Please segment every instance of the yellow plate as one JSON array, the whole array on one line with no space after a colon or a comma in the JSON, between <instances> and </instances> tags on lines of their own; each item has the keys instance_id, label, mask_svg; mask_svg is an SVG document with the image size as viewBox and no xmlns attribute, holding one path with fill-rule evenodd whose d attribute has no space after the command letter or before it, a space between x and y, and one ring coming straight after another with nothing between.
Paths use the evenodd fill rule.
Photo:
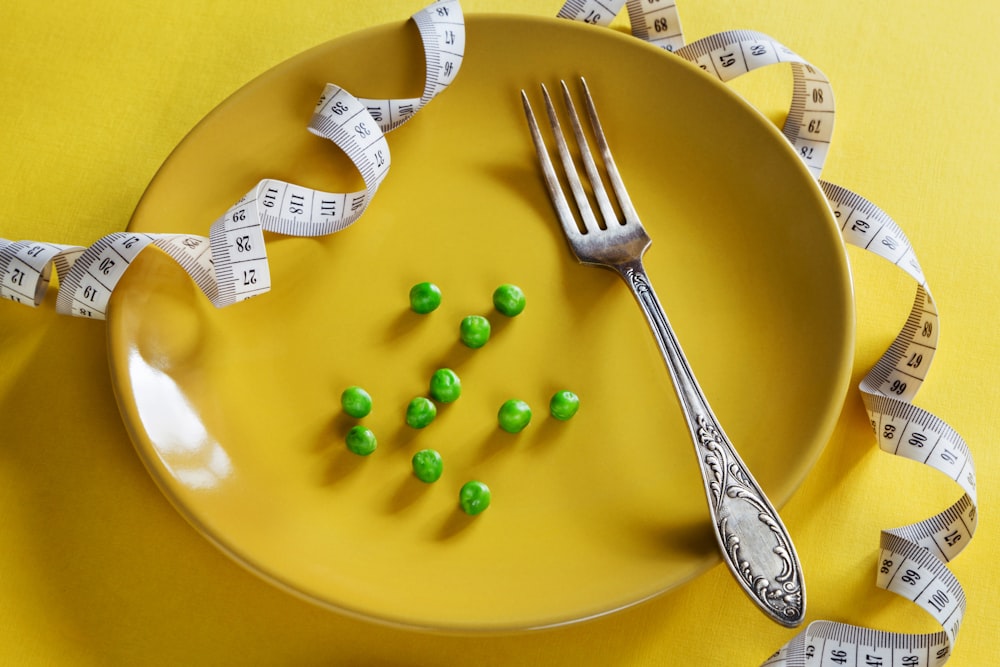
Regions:
<instances>
[{"instance_id":1,"label":"yellow plate","mask_svg":"<svg viewBox=\"0 0 1000 667\"><path fill-rule=\"evenodd\" d=\"M853 300L844 249L822 193L776 129L729 90L686 62L620 33L555 19L470 16L465 62L455 84L409 123L388 136L394 166L365 216L346 231L321 239L269 238L274 290L223 311L212 308L180 268L158 251L141 255L112 299L109 325L111 369L124 419L144 462L166 495L195 527L238 562L292 592L342 611L395 624L449 630L507 630L567 623L618 609L675 587L719 561L696 462L663 364L637 305L616 275L574 263L543 188L522 113L518 89L585 74L597 100L621 170L654 242L647 258L649 272L716 412L765 489L780 506L814 464L839 415L853 359ZM423 52L415 26L402 22L342 37L294 58L251 82L204 119L170 156L144 195L129 229L207 234L209 224L264 176L329 191L354 191L361 179L335 147L304 129L324 83L331 80L361 97L418 97L423 87ZM453 367L461 376L465 393L419 433L403 425L404 408L438 367ZM347 452L342 437L353 422L339 412L340 390L355 383L369 389L376 408L364 421L379 437L378 450L366 459ZM458 322L466 314L485 314L495 324L492 341L475 352L458 344ZM532 404L535 419L519 436L496 427L498 405L514 396ZM491 291L505 281L523 286L529 306L512 321L492 312ZM492 487L493 505L474 519L457 509L458 488L475 477ZM410 474L410 455L427 446L441 451L446 469L440 481L426 486ZM445 293L441 309L424 317L408 311L408 289L423 279L435 281ZM583 405L574 420L559 423L546 414L549 396L562 387L579 393Z\"/></svg>"}]
</instances>

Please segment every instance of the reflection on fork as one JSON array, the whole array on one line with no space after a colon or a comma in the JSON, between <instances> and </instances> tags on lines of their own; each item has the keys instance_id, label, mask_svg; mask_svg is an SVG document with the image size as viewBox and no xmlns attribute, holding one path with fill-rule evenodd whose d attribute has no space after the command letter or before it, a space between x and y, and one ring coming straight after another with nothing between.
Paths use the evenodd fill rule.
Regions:
<instances>
[{"instance_id":1,"label":"reflection on fork","mask_svg":"<svg viewBox=\"0 0 1000 667\"><path fill-rule=\"evenodd\" d=\"M790 628L801 624L805 613L805 591L801 567L789 535L773 507L727 437L696 380L644 270L642 257L651 242L637 215L611 153L586 82L581 78L581 95L607 179L616 200L620 216L609 195L589 145L568 86L561 81L562 98L590 193L583 184L550 94L543 84L541 92L565 179L574 201L579 222L566 196L525 91L521 91L523 105L549 194L569 245L581 263L612 269L627 282L647 319L669 371L695 447L717 540L728 567L749 597L773 620ZM595 214L592 197L601 219Z\"/></svg>"}]
</instances>

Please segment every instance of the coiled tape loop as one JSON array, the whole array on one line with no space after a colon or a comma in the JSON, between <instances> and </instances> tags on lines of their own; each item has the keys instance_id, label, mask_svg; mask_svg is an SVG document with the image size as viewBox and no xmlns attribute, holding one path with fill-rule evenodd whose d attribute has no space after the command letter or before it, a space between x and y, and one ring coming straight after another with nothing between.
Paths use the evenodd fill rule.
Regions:
<instances>
[{"instance_id":1,"label":"coiled tape loop","mask_svg":"<svg viewBox=\"0 0 1000 667\"><path fill-rule=\"evenodd\" d=\"M264 231L297 236L320 236L340 231L360 218L388 172L392 160L384 134L400 126L449 86L461 67L465 46L464 17L458 0L440 0L412 16L423 42L426 66L424 91L420 98L378 100L357 98L338 86L328 84L319 101L308 130L333 142L350 157L364 179L365 190L351 193L325 193L274 179L264 179L211 225L208 236L119 232L104 236L89 247L0 239L0 296L28 306L38 306L44 298L54 265L60 285L56 308L59 313L104 320L111 294L136 256L150 244L159 248L180 264L214 305L224 307L270 290L271 282L264 237Z\"/></svg>"}]
</instances>

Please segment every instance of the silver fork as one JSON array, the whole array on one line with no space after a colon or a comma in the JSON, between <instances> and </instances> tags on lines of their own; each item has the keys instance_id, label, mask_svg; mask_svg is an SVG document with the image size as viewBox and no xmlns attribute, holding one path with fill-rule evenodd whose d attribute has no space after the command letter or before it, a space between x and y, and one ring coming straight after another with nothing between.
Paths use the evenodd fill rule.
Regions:
<instances>
[{"instance_id":1,"label":"silver fork","mask_svg":"<svg viewBox=\"0 0 1000 667\"><path fill-rule=\"evenodd\" d=\"M581 231L565 195L525 91L521 91L524 109L549 193L568 242L580 263L608 268L618 273L628 284L645 315L664 358L695 447L717 540L727 565L745 592L770 618L789 628L801 624L805 611L805 592L801 566L789 535L778 514L728 439L703 393L645 273L641 257L652 242L638 218L612 156L586 83L581 77L582 97L604 167L624 220L619 219L604 186L567 85L561 82L566 113L578 146L582 164L605 226L599 225L565 139L555 107L544 84L542 94L562 167L586 231Z\"/></svg>"}]
</instances>

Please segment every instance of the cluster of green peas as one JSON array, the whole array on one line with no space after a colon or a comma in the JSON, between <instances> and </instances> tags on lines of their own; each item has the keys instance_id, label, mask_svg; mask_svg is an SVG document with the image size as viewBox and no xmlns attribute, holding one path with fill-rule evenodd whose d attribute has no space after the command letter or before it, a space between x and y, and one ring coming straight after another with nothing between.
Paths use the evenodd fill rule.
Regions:
<instances>
[{"instance_id":1,"label":"cluster of green peas","mask_svg":"<svg viewBox=\"0 0 1000 667\"><path fill-rule=\"evenodd\" d=\"M407 407L405 421L411 428L422 429L432 423L438 413L435 401L448 404L455 401L461 396L461 380L455 372L448 368L440 368L432 375L429 385L429 397L419 396L412 399ZM511 399L504 402L497 414L498 427L509 433L519 433L530 423L532 415L531 407L520 399ZM489 487L479 480L470 480L461 487L459 494L459 506L468 515L480 514L490 505L492 496ZM442 476L443 462L440 453L433 449L422 449L414 454L411 460L412 472L423 483L434 483ZM488 318L477 315L471 315L462 319L459 329L460 341L468 347L475 349L483 347L489 340L491 328ZM502 284L493 292L493 303L497 311L508 317L515 317L525 309L526 301L523 291L513 284ZM413 286L409 294L411 310L420 314L428 314L440 306L442 298L441 290L431 282L423 282ZM341 396L341 404L345 414L360 419L370 414L373 403L370 394L361 387L353 386L344 390ZM347 448L358 456L369 456L377 447L377 439L371 429L362 425L355 425L348 431L345 439ZM554 393L549 404L550 414L561 422L573 418L579 407L579 397L571 391L564 390Z\"/></svg>"}]
</instances>

